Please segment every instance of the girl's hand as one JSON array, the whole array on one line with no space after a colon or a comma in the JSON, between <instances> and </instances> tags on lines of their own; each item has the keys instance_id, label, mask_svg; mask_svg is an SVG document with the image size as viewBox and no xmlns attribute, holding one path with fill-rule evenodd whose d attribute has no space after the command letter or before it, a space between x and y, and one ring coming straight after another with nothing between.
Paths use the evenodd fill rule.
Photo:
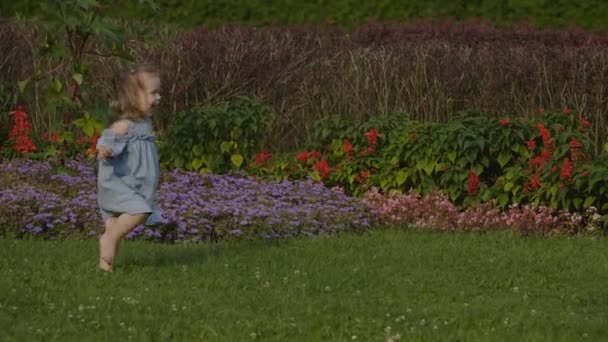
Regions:
<instances>
[{"instance_id":1,"label":"girl's hand","mask_svg":"<svg viewBox=\"0 0 608 342\"><path fill-rule=\"evenodd\" d=\"M111 148L104 146L100 146L99 150L98 148L97 158L100 160L104 160L107 158L112 156L112 152Z\"/></svg>"}]
</instances>

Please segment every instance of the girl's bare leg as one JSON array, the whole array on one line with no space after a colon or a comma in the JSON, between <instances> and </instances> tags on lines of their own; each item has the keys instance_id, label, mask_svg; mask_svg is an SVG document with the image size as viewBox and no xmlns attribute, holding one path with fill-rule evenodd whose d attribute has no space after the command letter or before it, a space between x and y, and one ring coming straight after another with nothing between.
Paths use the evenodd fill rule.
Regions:
<instances>
[{"instance_id":1,"label":"girl's bare leg","mask_svg":"<svg viewBox=\"0 0 608 342\"><path fill-rule=\"evenodd\" d=\"M116 217L111 217L105 220L105 230L99 240L99 256L100 254L99 262L100 268L105 271L112 271L112 265L117 246L113 244L110 238L109 233L113 228L118 218Z\"/></svg>"},{"instance_id":2,"label":"girl's bare leg","mask_svg":"<svg viewBox=\"0 0 608 342\"><path fill-rule=\"evenodd\" d=\"M100 268L106 271L111 271L118 248L119 244L123 237L129 233L132 229L141 224L146 222L149 214L141 214L131 215L125 213L116 218L111 218L106 221L106 228L105 232L100 239Z\"/></svg>"}]
</instances>

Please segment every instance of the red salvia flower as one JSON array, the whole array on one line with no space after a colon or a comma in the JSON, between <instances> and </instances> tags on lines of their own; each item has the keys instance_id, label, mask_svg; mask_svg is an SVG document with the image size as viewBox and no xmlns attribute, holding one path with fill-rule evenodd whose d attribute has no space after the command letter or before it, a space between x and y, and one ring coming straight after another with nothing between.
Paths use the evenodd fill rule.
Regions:
<instances>
[{"instance_id":1,"label":"red salvia flower","mask_svg":"<svg viewBox=\"0 0 608 342\"><path fill-rule=\"evenodd\" d=\"M369 145L371 146L375 146L377 143L378 137L380 136L379 132L375 129L370 129L369 131L364 134L364 135L368 141Z\"/></svg>"},{"instance_id":2,"label":"red salvia flower","mask_svg":"<svg viewBox=\"0 0 608 342\"><path fill-rule=\"evenodd\" d=\"M251 164L256 167L257 167L261 166L269 160L273 158L275 154L270 153L265 149L264 148L261 152L255 155L255 161Z\"/></svg>"},{"instance_id":3,"label":"red salvia flower","mask_svg":"<svg viewBox=\"0 0 608 342\"><path fill-rule=\"evenodd\" d=\"M352 154L354 152L354 148L353 146L348 139L344 139L343 142L343 149L344 153L348 154Z\"/></svg>"},{"instance_id":4,"label":"red salvia flower","mask_svg":"<svg viewBox=\"0 0 608 342\"><path fill-rule=\"evenodd\" d=\"M23 110L22 106L18 106L17 110L9 113L13 118L13 126L9 134L9 141L13 142L13 149L18 152L24 154L38 150L34 143L30 138L31 126L27 113Z\"/></svg>"},{"instance_id":5,"label":"red salvia flower","mask_svg":"<svg viewBox=\"0 0 608 342\"><path fill-rule=\"evenodd\" d=\"M583 147L582 143L581 143L574 137L573 136L569 144L569 145L571 149L575 149Z\"/></svg>"},{"instance_id":6,"label":"red salvia flower","mask_svg":"<svg viewBox=\"0 0 608 342\"><path fill-rule=\"evenodd\" d=\"M572 165L569 159L570 158L565 158L564 160L560 174L560 178L566 180L566 179L569 180L572 178Z\"/></svg>"},{"instance_id":7,"label":"red salvia flower","mask_svg":"<svg viewBox=\"0 0 608 342\"><path fill-rule=\"evenodd\" d=\"M478 177L475 173L474 171L470 170L468 176L468 180L467 189L469 196L472 196L478 193L478 185L480 181Z\"/></svg>"},{"instance_id":8,"label":"red salvia flower","mask_svg":"<svg viewBox=\"0 0 608 342\"><path fill-rule=\"evenodd\" d=\"M318 171L321 178L325 178L330 175L331 171L331 169L325 157L323 159L319 161L314 164L313 168Z\"/></svg>"},{"instance_id":9,"label":"red salvia flower","mask_svg":"<svg viewBox=\"0 0 608 342\"><path fill-rule=\"evenodd\" d=\"M591 125L591 123L585 119L583 118L581 118L582 127L587 128L589 128Z\"/></svg>"}]
</instances>

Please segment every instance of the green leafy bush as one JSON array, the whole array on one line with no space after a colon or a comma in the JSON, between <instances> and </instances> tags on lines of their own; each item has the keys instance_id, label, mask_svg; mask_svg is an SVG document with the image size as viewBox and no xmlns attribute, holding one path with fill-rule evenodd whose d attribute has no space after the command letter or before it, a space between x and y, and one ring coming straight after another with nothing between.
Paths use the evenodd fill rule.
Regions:
<instances>
[{"instance_id":1,"label":"green leafy bush","mask_svg":"<svg viewBox=\"0 0 608 342\"><path fill-rule=\"evenodd\" d=\"M459 113L450 123L438 123L401 119L386 133L371 127L367 132L359 133L354 123L336 122L318 137L324 142L320 149L266 158L264 162L251 166L251 172L258 176L270 176L276 179L310 177L331 186L343 187L348 193L359 195L375 187L386 193L395 191L404 193L413 190L421 196L429 195L439 190L460 207L468 207L492 201L497 207L505 209L514 204L520 205L533 204L579 212L594 207L602 213L608 211L608 188L603 180L608 172L608 157L606 152L598 157L592 157L591 122L567 109L562 112L545 114L538 118L507 117L490 119L485 114L473 112Z\"/></svg>"},{"instance_id":2,"label":"green leafy bush","mask_svg":"<svg viewBox=\"0 0 608 342\"><path fill-rule=\"evenodd\" d=\"M273 122L275 115L269 108L245 97L236 97L230 101L211 106L197 108L179 113L176 119L169 127L166 135L159 143L163 165L170 168L178 168L192 171L222 173L240 168L253 158L254 153L262 148L264 135Z\"/></svg>"},{"instance_id":3,"label":"green leafy bush","mask_svg":"<svg viewBox=\"0 0 608 342\"><path fill-rule=\"evenodd\" d=\"M400 20L425 16L434 17L452 17L458 19L480 17L499 23L511 23L526 20L536 25L548 27L563 27L571 24L590 29L605 29L608 6L603 0L589 0L582 2L575 0L546 1L510 0L447 0L431 1L419 0L401 1L397 0L361 2L356 0L308 1L262 0L228 0L220 2L211 0L157 0L157 7L143 8L140 4L148 1L114 1L103 1L109 4L108 11L114 16L132 19L147 19L155 15L158 19L181 26L208 25L213 27L225 23L244 23L260 25L277 23L292 24L331 22L346 26L363 22L373 17L380 21ZM18 11L22 13L35 13L38 9L38 0L22 0L0 3L0 15L9 16ZM160 11L156 13L158 7Z\"/></svg>"}]
</instances>

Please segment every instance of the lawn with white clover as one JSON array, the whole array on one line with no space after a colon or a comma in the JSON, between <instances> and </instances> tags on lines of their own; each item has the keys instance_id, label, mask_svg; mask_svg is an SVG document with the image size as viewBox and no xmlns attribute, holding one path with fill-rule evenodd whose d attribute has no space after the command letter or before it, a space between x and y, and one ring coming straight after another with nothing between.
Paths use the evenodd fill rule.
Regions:
<instances>
[{"instance_id":1,"label":"lawn with white clover","mask_svg":"<svg viewBox=\"0 0 608 342\"><path fill-rule=\"evenodd\" d=\"M107 274L96 269L96 244L94 240L0 239L0 341L16 341L179 340L183 341L316 340L366 341L471 340L599 341L608 336L608 257L606 240L585 238L520 238L507 231L487 233L444 233L388 228L362 234L342 233L333 236L297 237L285 240L251 240L166 244L137 240L123 243L115 272Z\"/></svg>"}]
</instances>

